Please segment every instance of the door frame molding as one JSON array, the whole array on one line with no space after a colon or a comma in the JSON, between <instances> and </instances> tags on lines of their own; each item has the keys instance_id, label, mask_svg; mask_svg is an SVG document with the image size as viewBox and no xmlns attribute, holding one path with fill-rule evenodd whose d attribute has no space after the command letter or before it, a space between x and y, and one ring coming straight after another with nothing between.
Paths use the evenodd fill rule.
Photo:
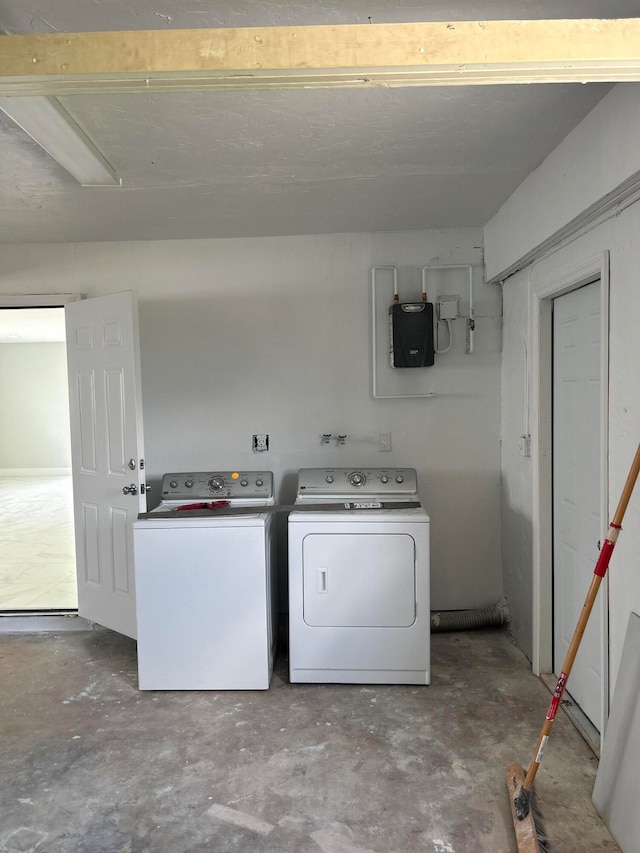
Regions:
<instances>
[{"instance_id":1,"label":"door frame molding","mask_svg":"<svg viewBox=\"0 0 640 853\"><path fill-rule=\"evenodd\" d=\"M71 303L82 299L82 295L78 293L67 293L55 294L51 293L35 294L0 294L0 310L16 308L59 308ZM43 616L36 614L18 618L4 626L4 630L34 630L35 620L45 630L92 630L94 627L76 614L76 618L81 619L81 623L71 625L69 620L64 617ZM12 617L4 617L4 619L12 620ZM75 526L75 508L74 510L74 528ZM74 564L78 564L74 555ZM69 628L65 627L69 622Z\"/></svg>"},{"instance_id":2,"label":"door frame molding","mask_svg":"<svg viewBox=\"0 0 640 853\"><path fill-rule=\"evenodd\" d=\"M8 294L0 295L0 309L7 308L47 308L62 307L72 302L78 301L82 298L82 294L66 293L61 294Z\"/></svg>"},{"instance_id":3,"label":"door frame molding","mask_svg":"<svg viewBox=\"0 0 640 853\"><path fill-rule=\"evenodd\" d=\"M572 264L558 265L552 271L533 268L530 278L530 298L531 336L533 355L532 375L533 549L533 607L532 620L533 632L532 669L535 675L553 671L553 647L552 638L553 620L552 587L553 545L552 512L552 311L553 299L599 279L601 283L600 301L601 365L600 417L601 425L601 482L600 505L602 537L606 531L608 519L608 469L609 337L609 305L610 301L609 250L585 257ZM602 735L605 728L609 707L608 600L608 579L605 578L595 610L603 624L603 642L601 657L603 683L602 698Z\"/></svg>"}]
</instances>

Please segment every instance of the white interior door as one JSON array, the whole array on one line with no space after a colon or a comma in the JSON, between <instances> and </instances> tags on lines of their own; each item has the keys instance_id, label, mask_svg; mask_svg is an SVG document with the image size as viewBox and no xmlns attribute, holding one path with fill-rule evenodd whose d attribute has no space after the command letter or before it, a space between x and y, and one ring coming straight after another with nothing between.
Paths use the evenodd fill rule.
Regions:
<instances>
[{"instance_id":1,"label":"white interior door","mask_svg":"<svg viewBox=\"0 0 640 853\"><path fill-rule=\"evenodd\" d=\"M136 637L136 623L132 534L131 523L146 507L141 395L137 303L132 291L72 303L65 308L70 398L71 433L79 615L131 637ZM124 494L125 487L135 487Z\"/></svg>"},{"instance_id":2,"label":"white interior door","mask_svg":"<svg viewBox=\"0 0 640 853\"><path fill-rule=\"evenodd\" d=\"M600 317L600 285L598 281L555 299L553 309L553 535L554 671L559 675L590 583L597 556L597 543L601 533L600 502L600 455L601 451L600 418L601 350ZM578 652L566 689L600 732L603 683L603 627L600 608L594 607Z\"/></svg>"}]
</instances>

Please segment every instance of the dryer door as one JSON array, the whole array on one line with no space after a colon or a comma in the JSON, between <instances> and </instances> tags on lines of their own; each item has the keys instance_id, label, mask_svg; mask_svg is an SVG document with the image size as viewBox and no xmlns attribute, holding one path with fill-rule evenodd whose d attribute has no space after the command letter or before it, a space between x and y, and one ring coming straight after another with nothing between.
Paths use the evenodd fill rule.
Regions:
<instances>
[{"instance_id":1,"label":"dryer door","mask_svg":"<svg viewBox=\"0 0 640 853\"><path fill-rule=\"evenodd\" d=\"M303 610L305 623L313 627L409 627L414 623L416 616L416 567L414 538L407 534L327 533L307 535L303 542Z\"/></svg>"}]
</instances>

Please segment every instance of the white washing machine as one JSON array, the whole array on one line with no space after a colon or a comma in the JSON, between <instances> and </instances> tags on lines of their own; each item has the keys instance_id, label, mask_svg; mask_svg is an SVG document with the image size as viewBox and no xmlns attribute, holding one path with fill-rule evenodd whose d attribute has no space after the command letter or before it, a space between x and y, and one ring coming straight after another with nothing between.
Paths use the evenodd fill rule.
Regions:
<instances>
[{"instance_id":1,"label":"white washing machine","mask_svg":"<svg viewBox=\"0 0 640 853\"><path fill-rule=\"evenodd\" d=\"M269 688L276 641L274 515L259 509L274 505L273 478L272 472L246 472L212 472L164 474L161 503L151 512L143 515L133 524L136 596L139 687L143 690L257 690Z\"/></svg>"},{"instance_id":2,"label":"white washing machine","mask_svg":"<svg viewBox=\"0 0 640 853\"><path fill-rule=\"evenodd\" d=\"M296 507L289 515L289 648L291 681L325 683L428 684L430 680L430 571L429 567L430 521L418 495L416 470L410 469L304 469L299 471Z\"/></svg>"}]
</instances>

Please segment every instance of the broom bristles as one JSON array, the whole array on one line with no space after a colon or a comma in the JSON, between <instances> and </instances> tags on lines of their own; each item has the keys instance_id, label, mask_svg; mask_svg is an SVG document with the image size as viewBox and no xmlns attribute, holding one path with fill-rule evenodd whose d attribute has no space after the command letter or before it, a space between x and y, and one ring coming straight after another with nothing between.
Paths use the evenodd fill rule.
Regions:
<instances>
[{"instance_id":1,"label":"broom bristles","mask_svg":"<svg viewBox=\"0 0 640 853\"><path fill-rule=\"evenodd\" d=\"M520 821L524 820L529 814L531 806L532 790L526 789L523 784L514 798L515 814L516 818Z\"/></svg>"},{"instance_id":2,"label":"broom bristles","mask_svg":"<svg viewBox=\"0 0 640 853\"><path fill-rule=\"evenodd\" d=\"M528 790L523 787L521 793L526 791L528 802L528 814L530 813L533 819L536 833L536 838L540 853L546 853L550 850L550 846L544 823L544 819L537 802L535 788ZM516 805L516 815L517 813L517 803Z\"/></svg>"},{"instance_id":3,"label":"broom bristles","mask_svg":"<svg viewBox=\"0 0 640 853\"><path fill-rule=\"evenodd\" d=\"M507 767L507 781L511 802L511 807L519 853L548 853L550 848L548 837L545 830L543 818L537 803L534 789L528 789L524 787L525 774L521 766L516 764Z\"/></svg>"}]
</instances>

